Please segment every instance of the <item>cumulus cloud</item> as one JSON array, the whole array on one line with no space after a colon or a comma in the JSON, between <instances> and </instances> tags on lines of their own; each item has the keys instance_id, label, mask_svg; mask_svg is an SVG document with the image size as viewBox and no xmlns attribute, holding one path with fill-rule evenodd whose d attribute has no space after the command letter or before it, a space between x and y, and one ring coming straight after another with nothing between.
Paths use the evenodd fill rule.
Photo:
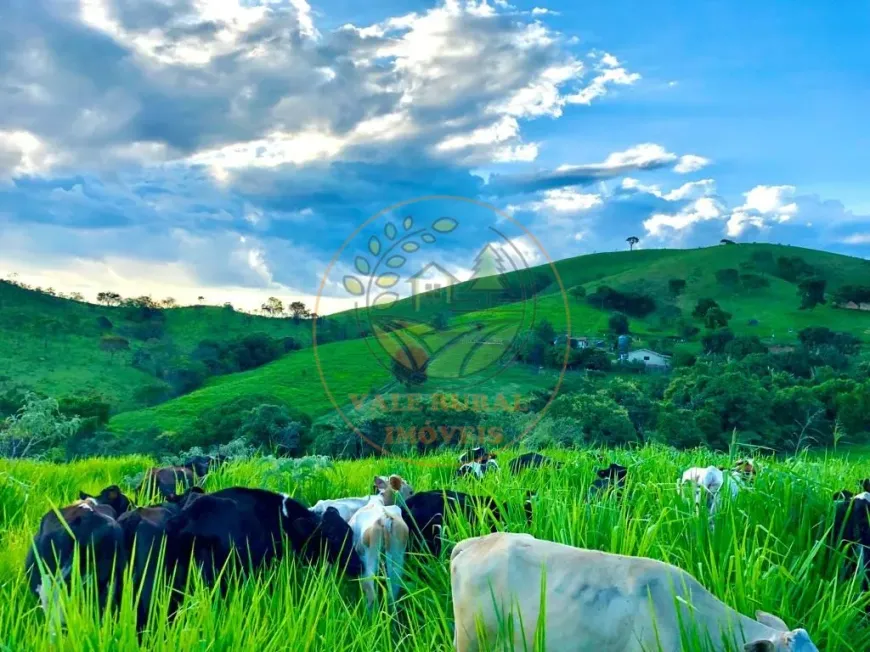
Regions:
<instances>
[{"instance_id":1,"label":"cumulus cloud","mask_svg":"<svg viewBox=\"0 0 870 652\"><path fill-rule=\"evenodd\" d=\"M709 159L696 155L683 155L673 169L678 173L683 174L691 173L702 169L710 163Z\"/></svg>"},{"instance_id":2,"label":"cumulus cloud","mask_svg":"<svg viewBox=\"0 0 870 652\"><path fill-rule=\"evenodd\" d=\"M744 233L749 226L762 228L771 223L783 223L793 218L798 212L798 204L791 200L796 190L793 185L771 186L759 185L744 194L745 202L734 210L728 221L727 230L728 235L736 237Z\"/></svg>"}]
</instances>

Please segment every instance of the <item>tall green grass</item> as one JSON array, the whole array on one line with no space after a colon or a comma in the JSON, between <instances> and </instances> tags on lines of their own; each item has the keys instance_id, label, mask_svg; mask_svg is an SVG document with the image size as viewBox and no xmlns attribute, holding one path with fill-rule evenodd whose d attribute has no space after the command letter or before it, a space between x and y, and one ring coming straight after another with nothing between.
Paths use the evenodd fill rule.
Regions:
<instances>
[{"instance_id":1,"label":"tall green grass","mask_svg":"<svg viewBox=\"0 0 870 652\"><path fill-rule=\"evenodd\" d=\"M504 528L576 546L665 560L688 571L721 600L749 616L758 608L780 616L791 627L805 627L821 651L870 650L870 631L862 613L870 598L862 595L856 582L838 579L838 557L821 541L832 514L831 493L870 475L870 461L829 458L762 459L754 489L743 492L717 515L715 531L678 493L676 483L685 467L728 461L707 452L678 452L659 446L632 451L606 452L607 459L630 467L624 500L586 500L597 462L593 451L551 453L567 465L561 471L531 470L519 476L509 475L504 458L501 471L482 480L454 478L453 456L412 459L384 458L345 462L304 475L285 473L273 461L258 459L234 462L208 478L207 490L236 485L262 487L287 493L312 505L318 498L365 495L375 474L398 473L409 480L417 491L447 487L495 497L504 507ZM142 456L117 459L95 459L62 466L22 461L0 463L0 649L9 650L255 650L385 650L431 651L452 649L452 611L449 576L449 545L438 559L414 554L406 566L405 589L394 612L382 602L377 612L367 613L358 583L343 579L329 567L306 567L289 558L253 578L232 580L226 597L191 578L183 604L174 622L165 618L168 594L159 591L148 630L138 639L134 591L127 582L120 608L102 621L96 617L95 599L82 584L74 585L65 602L67 628L53 640L37 598L29 593L23 571L24 557L44 512L77 499L79 489L92 492L141 472L151 462ZM489 531L486 524L470 525L462 516L449 519L444 532L454 542ZM527 489L536 492L532 525L525 524L523 502Z\"/></svg>"}]
</instances>

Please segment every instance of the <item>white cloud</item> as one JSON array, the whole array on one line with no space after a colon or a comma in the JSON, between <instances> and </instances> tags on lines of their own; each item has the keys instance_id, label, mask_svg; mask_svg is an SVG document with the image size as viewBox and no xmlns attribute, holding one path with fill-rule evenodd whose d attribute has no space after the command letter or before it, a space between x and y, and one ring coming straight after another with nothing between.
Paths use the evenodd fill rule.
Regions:
<instances>
[{"instance_id":1,"label":"white cloud","mask_svg":"<svg viewBox=\"0 0 870 652\"><path fill-rule=\"evenodd\" d=\"M549 15L558 16L562 13L546 8L538 7L534 7L531 11L532 15Z\"/></svg>"},{"instance_id":2,"label":"white cloud","mask_svg":"<svg viewBox=\"0 0 870 652\"><path fill-rule=\"evenodd\" d=\"M690 155L681 156L674 169L677 173L684 174L694 172L704 168L710 163L709 159L696 155Z\"/></svg>"},{"instance_id":3,"label":"white cloud","mask_svg":"<svg viewBox=\"0 0 870 652\"><path fill-rule=\"evenodd\" d=\"M733 211L727 223L727 235L734 237L739 236L749 227L764 228L771 223L783 223L788 221L798 213L798 204L791 200L795 192L795 187L790 185L772 186L759 185L744 194L745 199L744 203Z\"/></svg>"},{"instance_id":4,"label":"white cloud","mask_svg":"<svg viewBox=\"0 0 870 652\"><path fill-rule=\"evenodd\" d=\"M660 237L666 235L667 229L682 231L700 222L719 219L723 216L724 208L720 202L712 197L700 197L678 212L673 214L655 214L643 222L643 226L649 235Z\"/></svg>"},{"instance_id":5,"label":"white cloud","mask_svg":"<svg viewBox=\"0 0 870 652\"><path fill-rule=\"evenodd\" d=\"M626 68L622 66L616 57L608 53L603 53L597 66L597 74L587 86L578 92L566 97L567 102L573 104L590 104L593 100L606 94L609 86L617 85L628 86L632 85L641 79L640 73L628 72Z\"/></svg>"}]
</instances>

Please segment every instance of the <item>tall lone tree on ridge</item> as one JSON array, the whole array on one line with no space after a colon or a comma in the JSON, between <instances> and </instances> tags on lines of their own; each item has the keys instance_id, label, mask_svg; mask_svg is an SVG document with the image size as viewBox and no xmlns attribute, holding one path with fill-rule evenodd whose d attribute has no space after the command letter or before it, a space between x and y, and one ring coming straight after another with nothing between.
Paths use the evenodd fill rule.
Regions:
<instances>
[{"instance_id":1,"label":"tall lone tree on ridge","mask_svg":"<svg viewBox=\"0 0 870 652\"><path fill-rule=\"evenodd\" d=\"M627 238L626 237L626 241L630 246L630 250L633 250L633 247L639 242L639 238L635 236L631 236Z\"/></svg>"}]
</instances>

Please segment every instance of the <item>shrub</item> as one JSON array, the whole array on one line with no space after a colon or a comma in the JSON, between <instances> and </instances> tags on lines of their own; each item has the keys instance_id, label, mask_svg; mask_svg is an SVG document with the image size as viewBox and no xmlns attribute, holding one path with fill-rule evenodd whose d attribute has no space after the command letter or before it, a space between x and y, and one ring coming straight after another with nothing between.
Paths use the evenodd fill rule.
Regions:
<instances>
[{"instance_id":1,"label":"shrub","mask_svg":"<svg viewBox=\"0 0 870 652\"><path fill-rule=\"evenodd\" d=\"M593 394L575 393L560 396L553 401L550 412L553 418L563 417L573 419L582 436L582 442L595 445L619 445L637 441L636 431L629 417L628 411L604 393L600 391Z\"/></svg>"},{"instance_id":2,"label":"shrub","mask_svg":"<svg viewBox=\"0 0 870 652\"><path fill-rule=\"evenodd\" d=\"M254 446L264 447L267 451L288 456L300 456L306 446L312 420L306 415L296 412L291 412L285 405L264 404L256 407L246 413L237 432L237 437L243 438Z\"/></svg>"}]
</instances>

